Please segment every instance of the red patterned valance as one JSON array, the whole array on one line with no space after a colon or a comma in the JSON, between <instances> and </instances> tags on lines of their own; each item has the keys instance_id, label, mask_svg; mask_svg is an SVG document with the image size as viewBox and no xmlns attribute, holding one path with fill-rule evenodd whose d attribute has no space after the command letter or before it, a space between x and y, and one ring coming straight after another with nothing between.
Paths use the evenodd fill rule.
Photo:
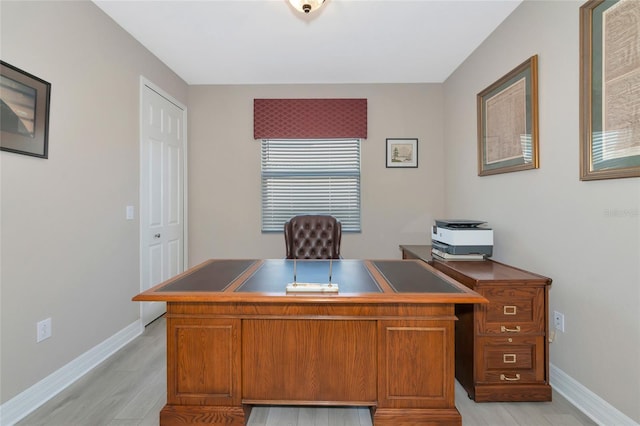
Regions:
<instances>
[{"instance_id":1,"label":"red patterned valance","mask_svg":"<svg viewBox=\"0 0 640 426\"><path fill-rule=\"evenodd\" d=\"M254 99L254 139L315 139L350 138L367 138L367 99Z\"/></svg>"}]
</instances>

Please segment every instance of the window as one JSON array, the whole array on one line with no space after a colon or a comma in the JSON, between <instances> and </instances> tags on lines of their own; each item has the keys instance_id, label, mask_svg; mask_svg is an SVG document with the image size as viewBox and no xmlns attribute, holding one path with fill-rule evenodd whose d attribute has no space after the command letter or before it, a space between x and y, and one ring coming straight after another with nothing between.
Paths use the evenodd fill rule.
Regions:
<instances>
[{"instance_id":1,"label":"window","mask_svg":"<svg viewBox=\"0 0 640 426\"><path fill-rule=\"evenodd\" d=\"M360 139L336 140L286 140L266 139L262 141L261 158L262 202L262 232L282 231L285 222L295 215L304 214L331 214L341 222L343 231L360 232Z\"/></svg>"}]
</instances>

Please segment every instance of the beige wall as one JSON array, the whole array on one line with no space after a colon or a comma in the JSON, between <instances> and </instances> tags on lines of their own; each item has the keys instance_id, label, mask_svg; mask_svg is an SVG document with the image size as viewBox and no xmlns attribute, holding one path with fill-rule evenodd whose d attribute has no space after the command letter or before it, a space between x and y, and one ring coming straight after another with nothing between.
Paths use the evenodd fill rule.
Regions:
<instances>
[{"instance_id":1,"label":"beige wall","mask_svg":"<svg viewBox=\"0 0 640 426\"><path fill-rule=\"evenodd\" d=\"M356 258L400 258L398 245L426 243L430 240L429 228L435 218L442 216L444 195L443 179L442 86L438 84L386 84L382 85L301 85L247 86L190 86L189 91L189 257L192 265L212 257L235 257L280 258L284 256L284 242L282 234L262 234L260 228L261 195L260 190L260 142L253 139L253 98L321 97L368 98L368 138L362 142L361 182L362 198L362 233L343 235L342 256ZM419 139L419 167L415 169L386 169L385 164L385 138L414 137Z\"/></svg>"},{"instance_id":2,"label":"beige wall","mask_svg":"<svg viewBox=\"0 0 640 426\"><path fill-rule=\"evenodd\" d=\"M5 402L135 321L139 316L139 306L129 299L139 291L138 221L125 221L125 205L138 206L139 120L139 80L141 74L162 87L183 103L187 101L187 85L90 2L81 1L67 2L1 2L1 59L52 83L49 146L49 159L41 159L5 152L0 152L1 184L1 349L0 402ZM52 317L53 337L39 344L35 342L36 321Z\"/></svg>"},{"instance_id":3,"label":"beige wall","mask_svg":"<svg viewBox=\"0 0 640 426\"><path fill-rule=\"evenodd\" d=\"M551 277L550 310L565 313L566 332L558 334L550 349L552 363L628 416L640 422L640 376L638 368L640 351L640 178L579 182L579 8L583 1L525 1L459 68L445 83L445 133L447 212L449 216L471 217L489 221L495 231L495 258ZM539 99L540 169L483 177L477 177L476 150L476 94L535 53L539 55Z\"/></svg>"}]
</instances>

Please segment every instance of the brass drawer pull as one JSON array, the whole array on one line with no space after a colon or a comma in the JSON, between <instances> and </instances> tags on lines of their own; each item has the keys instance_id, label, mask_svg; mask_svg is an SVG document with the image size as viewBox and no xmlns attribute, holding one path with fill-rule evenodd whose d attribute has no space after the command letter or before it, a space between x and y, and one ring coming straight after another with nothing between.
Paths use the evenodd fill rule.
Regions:
<instances>
[{"instance_id":1,"label":"brass drawer pull","mask_svg":"<svg viewBox=\"0 0 640 426\"><path fill-rule=\"evenodd\" d=\"M503 354L503 363L516 363L517 356L515 355L517 354Z\"/></svg>"},{"instance_id":2,"label":"brass drawer pull","mask_svg":"<svg viewBox=\"0 0 640 426\"><path fill-rule=\"evenodd\" d=\"M519 381L520 379L520 374L516 374L515 377L508 377L503 374L500 375L500 380L507 381Z\"/></svg>"},{"instance_id":3,"label":"brass drawer pull","mask_svg":"<svg viewBox=\"0 0 640 426\"><path fill-rule=\"evenodd\" d=\"M505 332L513 332L517 333L521 331L521 330L520 326L516 326L515 328L508 328L504 326L501 326L500 330L504 333Z\"/></svg>"},{"instance_id":4,"label":"brass drawer pull","mask_svg":"<svg viewBox=\"0 0 640 426\"><path fill-rule=\"evenodd\" d=\"M503 314L506 315L516 315L517 311L517 307L512 305L507 305L509 306L503 306Z\"/></svg>"}]
</instances>

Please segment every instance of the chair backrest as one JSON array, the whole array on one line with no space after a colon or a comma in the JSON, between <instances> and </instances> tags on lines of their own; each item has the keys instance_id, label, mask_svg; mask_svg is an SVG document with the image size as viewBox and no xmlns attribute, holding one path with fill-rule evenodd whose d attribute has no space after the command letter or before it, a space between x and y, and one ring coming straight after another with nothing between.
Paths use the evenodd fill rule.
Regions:
<instances>
[{"instance_id":1,"label":"chair backrest","mask_svg":"<svg viewBox=\"0 0 640 426\"><path fill-rule=\"evenodd\" d=\"M335 217L328 215L301 215L291 218L284 226L284 233L286 248L286 259L339 259L340 258L341 224Z\"/></svg>"}]
</instances>

